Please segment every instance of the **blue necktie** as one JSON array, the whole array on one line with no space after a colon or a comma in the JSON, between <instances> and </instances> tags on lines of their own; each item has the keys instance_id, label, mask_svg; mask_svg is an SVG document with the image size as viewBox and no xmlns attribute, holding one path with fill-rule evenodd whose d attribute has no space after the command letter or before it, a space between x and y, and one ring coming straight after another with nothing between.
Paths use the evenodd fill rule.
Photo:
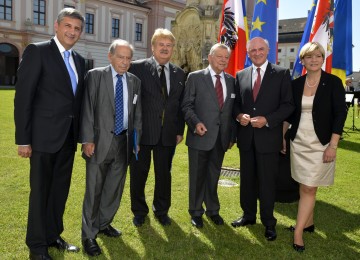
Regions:
<instances>
[{"instance_id":1,"label":"blue necktie","mask_svg":"<svg viewBox=\"0 0 360 260\"><path fill-rule=\"evenodd\" d=\"M74 95L75 95L77 86L77 83L76 76L70 64L69 59L70 56L70 52L66 50L65 52L64 50L64 58L65 64L67 68L68 72L70 76L72 87Z\"/></svg>"},{"instance_id":2,"label":"blue necktie","mask_svg":"<svg viewBox=\"0 0 360 260\"><path fill-rule=\"evenodd\" d=\"M117 74L116 77L118 78L115 89L115 124L114 131L115 135L119 135L123 130L123 115L124 111L123 106L123 90L122 75Z\"/></svg>"}]
</instances>

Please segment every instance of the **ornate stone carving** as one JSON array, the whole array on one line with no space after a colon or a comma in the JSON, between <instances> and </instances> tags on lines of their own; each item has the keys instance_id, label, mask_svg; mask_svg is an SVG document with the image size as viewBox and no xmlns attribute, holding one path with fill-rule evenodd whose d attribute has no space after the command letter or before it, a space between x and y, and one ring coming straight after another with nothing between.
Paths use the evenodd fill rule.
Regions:
<instances>
[{"instance_id":1,"label":"ornate stone carving","mask_svg":"<svg viewBox=\"0 0 360 260\"><path fill-rule=\"evenodd\" d=\"M207 56L212 45L217 42L217 37L219 28L219 15L221 11L222 1L209 0L209 1L204 0L198 1L192 0L188 0L186 8L182 12L178 13L175 20L172 25L172 31L176 38L177 42L172 60L175 63L184 69L187 73L204 68L208 65Z\"/></svg>"}]
</instances>

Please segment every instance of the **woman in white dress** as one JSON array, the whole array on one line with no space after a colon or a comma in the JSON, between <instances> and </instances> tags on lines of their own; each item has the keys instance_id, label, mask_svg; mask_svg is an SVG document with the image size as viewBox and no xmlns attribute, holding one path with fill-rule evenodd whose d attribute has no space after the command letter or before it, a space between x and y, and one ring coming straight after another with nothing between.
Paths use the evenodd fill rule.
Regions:
<instances>
[{"instance_id":1,"label":"woman in white dress","mask_svg":"<svg viewBox=\"0 0 360 260\"><path fill-rule=\"evenodd\" d=\"M300 60L308 73L296 79L292 83L294 101L296 109L288 121L284 123L284 130L286 130L291 123L290 136L290 150L291 172L292 178L299 183L300 195L296 226L289 229L294 232L293 248L297 251L301 252L305 250L303 238L303 232L314 232L315 227L313 217L317 188L320 186L328 186L333 184L334 180L336 153L337 148L346 118L345 91L341 80L337 77L325 72L321 69L325 58L325 52L322 46L316 42L309 42L303 46L300 52Z\"/></svg>"}]
</instances>

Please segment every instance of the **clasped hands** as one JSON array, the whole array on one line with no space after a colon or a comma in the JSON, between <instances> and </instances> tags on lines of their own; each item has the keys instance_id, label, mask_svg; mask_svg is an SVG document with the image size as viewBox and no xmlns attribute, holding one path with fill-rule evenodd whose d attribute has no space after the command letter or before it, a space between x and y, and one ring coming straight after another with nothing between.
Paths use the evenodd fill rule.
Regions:
<instances>
[{"instance_id":1,"label":"clasped hands","mask_svg":"<svg viewBox=\"0 0 360 260\"><path fill-rule=\"evenodd\" d=\"M262 116L250 117L250 115L241 113L237 117L237 119L241 126L246 126L250 124L251 124L252 127L256 128L260 128L264 127L267 123L267 119L266 118Z\"/></svg>"}]
</instances>

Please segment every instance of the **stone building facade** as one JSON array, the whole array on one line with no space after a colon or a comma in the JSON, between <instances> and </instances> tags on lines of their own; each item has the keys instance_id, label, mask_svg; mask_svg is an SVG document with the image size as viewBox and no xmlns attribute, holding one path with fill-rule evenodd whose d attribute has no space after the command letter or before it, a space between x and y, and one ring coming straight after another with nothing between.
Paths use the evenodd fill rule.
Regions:
<instances>
[{"instance_id":1,"label":"stone building facade","mask_svg":"<svg viewBox=\"0 0 360 260\"><path fill-rule=\"evenodd\" d=\"M16 71L24 49L29 43L42 41L50 39L55 34L53 26L59 11L65 7L74 7L83 13L86 19L86 26L81 38L74 48L86 58L87 69L108 65L107 53L110 43L118 37L127 40L135 47L134 59L144 58L151 55L150 39L155 29L159 27L171 29L171 21L175 19L176 13L184 9L186 0L72 0L9 0L0 2L0 85L14 85L16 78Z\"/></svg>"}]
</instances>

